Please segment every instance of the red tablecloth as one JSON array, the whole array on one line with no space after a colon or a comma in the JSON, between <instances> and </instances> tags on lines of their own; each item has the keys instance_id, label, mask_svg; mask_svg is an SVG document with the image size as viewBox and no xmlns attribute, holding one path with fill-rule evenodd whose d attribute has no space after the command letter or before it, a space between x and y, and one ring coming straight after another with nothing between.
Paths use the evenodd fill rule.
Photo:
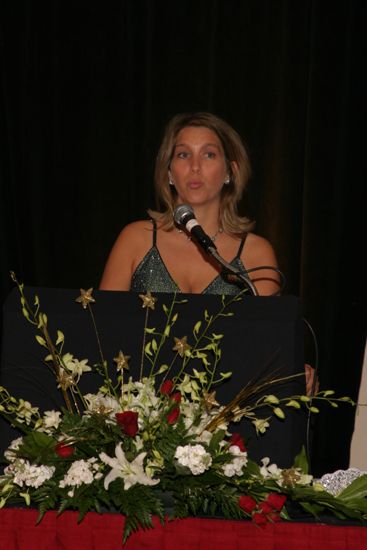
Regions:
<instances>
[{"instance_id":1,"label":"red tablecloth","mask_svg":"<svg viewBox=\"0 0 367 550\"><path fill-rule=\"evenodd\" d=\"M163 527L157 520L155 529L134 533L127 542L123 550L241 550L245 549L268 550L367 550L367 527L341 526L333 526L310 523L297 523L283 522L259 527L248 521L237 521L190 518L169 522ZM78 513L66 512L57 517L55 512L48 512L37 527L35 523L38 514L37 510L13 509L2 509L0 513L0 550L117 550L121 550L122 544L123 517L118 515L89 513L80 524L77 524Z\"/></svg>"}]
</instances>

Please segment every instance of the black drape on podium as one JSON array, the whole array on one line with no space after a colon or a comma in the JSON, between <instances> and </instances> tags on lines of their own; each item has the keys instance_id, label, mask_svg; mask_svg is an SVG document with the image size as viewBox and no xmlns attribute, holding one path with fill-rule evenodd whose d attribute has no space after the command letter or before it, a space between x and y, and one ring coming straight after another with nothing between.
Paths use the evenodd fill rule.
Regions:
<instances>
[{"instance_id":1,"label":"black drape on podium","mask_svg":"<svg viewBox=\"0 0 367 550\"><path fill-rule=\"evenodd\" d=\"M219 316L208 333L224 334L221 341L222 357L217 372L232 371L232 376L217 388L217 400L222 404L227 404L245 384L276 372L278 377L303 372L303 324L299 299L293 296L273 297L244 296L241 300L231 303L226 310L232 316ZM72 289L26 288L25 294L33 304L35 294L39 296L42 311L47 315L50 335L55 342L57 329L65 333L64 353L71 352L78 360L87 359L90 366L101 361L101 353L108 362L112 373L116 370L113 359L121 351L129 357L129 375L136 379L140 376L146 311L138 294L127 292L96 291L92 294L96 301L91 305L93 316L76 301L80 291ZM3 307L3 346L1 362L0 381L14 396L24 398L43 411L57 408L63 405L62 396L52 372L43 361L48 352L35 339L36 329L22 315L18 291L13 289ZM267 455L281 467L290 466L305 440L305 412L286 410L286 420L272 419L270 432L258 437L253 427L247 420L232 425L230 430L239 432L245 437L250 457L258 461ZM174 337L182 338L186 335L189 345L194 343L193 328L200 319L205 326L204 312L214 315L221 311L222 296L176 295L176 301L185 301L174 306L178 317L163 348L160 363L170 363L173 357ZM149 309L147 326L163 332L166 319L163 306L170 307L175 295L158 293L154 311ZM304 377L300 376L291 382L267 389L266 392L279 396L305 392ZM86 373L81 378L80 387L83 393L95 392L101 384L101 379L94 373ZM17 433L1 418L0 429L0 449L1 453ZM148 375L150 364L144 359L144 374ZM198 370L203 370L197 359L193 365ZM177 374L178 368L176 361L171 375ZM148 333L146 343L151 338Z\"/></svg>"}]
</instances>

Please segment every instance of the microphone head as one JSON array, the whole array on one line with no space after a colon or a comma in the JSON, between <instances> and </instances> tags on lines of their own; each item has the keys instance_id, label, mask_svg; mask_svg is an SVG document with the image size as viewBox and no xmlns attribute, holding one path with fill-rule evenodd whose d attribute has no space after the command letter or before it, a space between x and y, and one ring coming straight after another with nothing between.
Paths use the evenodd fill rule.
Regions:
<instances>
[{"instance_id":1,"label":"microphone head","mask_svg":"<svg viewBox=\"0 0 367 550\"><path fill-rule=\"evenodd\" d=\"M185 226L188 221L195 218L194 212L191 206L182 204L184 205L178 205L174 210L174 221L179 225L183 225Z\"/></svg>"}]
</instances>

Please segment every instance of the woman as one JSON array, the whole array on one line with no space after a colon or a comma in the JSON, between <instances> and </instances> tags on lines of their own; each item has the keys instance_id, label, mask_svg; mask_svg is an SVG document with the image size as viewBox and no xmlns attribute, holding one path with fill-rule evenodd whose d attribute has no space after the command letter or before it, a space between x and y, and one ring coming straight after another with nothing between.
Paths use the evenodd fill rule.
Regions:
<instances>
[{"instance_id":1,"label":"woman","mask_svg":"<svg viewBox=\"0 0 367 550\"><path fill-rule=\"evenodd\" d=\"M201 112L192 114L178 114L168 123L156 161L155 174L156 195L162 211L149 211L151 220L136 221L126 226L119 235L110 253L100 284L100 290L129 290L136 291L229 294L237 294L242 283L227 280L222 274L221 265L210 255L204 252L194 239L174 223L174 210L177 205L186 204L192 208L199 223L215 244L221 258L245 274L247 270L258 295L273 295L279 292L280 285L276 258L273 248L267 240L251 232L254 224L247 218L238 216L237 206L243 194L251 173L249 158L239 135L228 123L211 113ZM314 369L305 364L307 394L312 391Z\"/></svg>"},{"instance_id":2,"label":"woman","mask_svg":"<svg viewBox=\"0 0 367 550\"><path fill-rule=\"evenodd\" d=\"M276 294L279 290L279 278L276 268L277 264L274 250L267 240L251 232L254 224L247 219L238 215L237 207L250 176L250 165L247 153L238 133L219 117L205 113L175 115L168 125L156 160L155 179L157 197L162 210L158 212L148 211L152 220L132 222L122 230L109 256L100 285L101 290L132 290L139 291L229 294L237 294L242 283L230 282L222 275L221 265L210 255L204 252L193 239L173 222L174 208L181 203L191 206L200 225L215 243L219 254L224 260L243 272L263 266L269 266L275 269L259 269L249 273L257 294L262 295Z\"/></svg>"}]
</instances>

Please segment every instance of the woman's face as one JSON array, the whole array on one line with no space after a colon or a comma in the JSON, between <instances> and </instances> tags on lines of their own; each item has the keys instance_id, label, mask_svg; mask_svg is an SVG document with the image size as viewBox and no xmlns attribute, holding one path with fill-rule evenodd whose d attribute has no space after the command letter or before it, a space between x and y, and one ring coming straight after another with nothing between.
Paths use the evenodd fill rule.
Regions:
<instances>
[{"instance_id":1,"label":"woman's face","mask_svg":"<svg viewBox=\"0 0 367 550\"><path fill-rule=\"evenodd\" d=\"M184 128L178 133L172 157L170 168L170 174L178 195L177 203L200 205L216 202L220 203L221 190L225 180L229 177L224 152L220 141L215 132L205 127L189 127Z\"/></svg>"}]
</instances>

